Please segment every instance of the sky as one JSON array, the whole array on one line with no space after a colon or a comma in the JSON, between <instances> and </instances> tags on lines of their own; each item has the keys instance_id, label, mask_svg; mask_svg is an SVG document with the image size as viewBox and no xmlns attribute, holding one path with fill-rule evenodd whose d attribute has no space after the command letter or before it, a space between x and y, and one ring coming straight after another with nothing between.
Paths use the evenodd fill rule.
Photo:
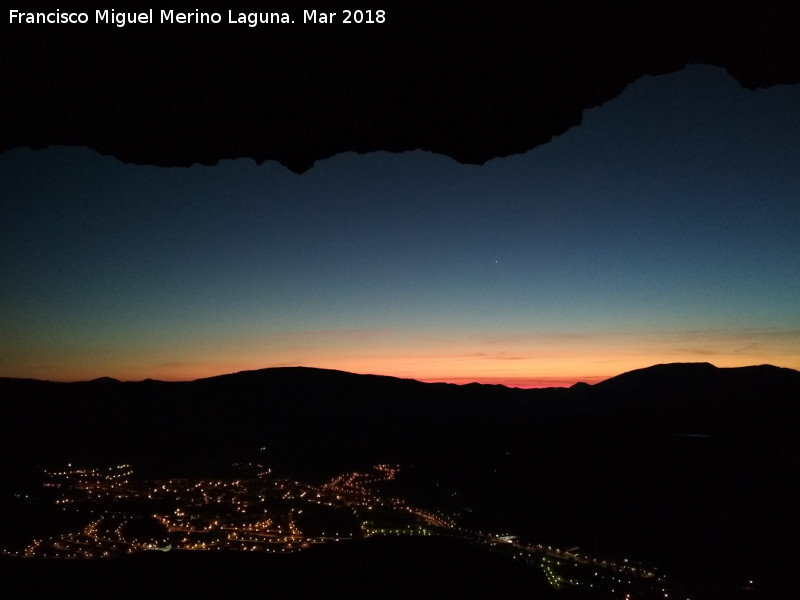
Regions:
<instances>
[{"instance_id":1,"label":"sky","mask_svg":"<svg viewBox=\"0 0 800 600\"><path fill-rule=\"evenodd\" d=\"M0 155L0 376L73 381L97 378L185 380L258 368L299 365L457 383L479 382L534 387L593 383L628 370L666 362L710 362L722 368L767 363L800 370L800 85L745 91L721 69L696 64L674 74L639 79L617 98L584 113L583 123L530 152L473 166L427 152L340 154L298 176L276 163L240 159L182 169L129 165L86 148L17 149Z\"/></svg>"}]
</instances>

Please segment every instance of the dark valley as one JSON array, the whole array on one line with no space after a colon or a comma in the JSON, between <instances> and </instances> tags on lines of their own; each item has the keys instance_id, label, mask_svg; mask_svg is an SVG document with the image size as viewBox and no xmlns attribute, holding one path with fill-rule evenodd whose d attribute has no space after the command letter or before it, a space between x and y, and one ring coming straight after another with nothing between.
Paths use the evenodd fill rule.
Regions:
<instances>
[{"instance_id":1,"label":"dark valley","mask_svg":"<svg viewBox=\"0 0 800 600\"><path fill-rule=\"evenodd\" d=\"M618 597L619 589L589 583L611 575L610 565L640 568L654 575L629 586L630 597L648 597L663 589L692 598L777 597L794 585L792 565L797 564L798 442L794 433L800 395L800 372L769 366L723 369L701 363L660 365L627 373L592 386L525 390L475 384L460 386L305 368L266 369L179 383L101 379L76 384L2 378L2 441L7 462L1 498L10 521L4 532L4 560L19 563L12 578L18 584L35 572L93 572L97 582L117 569L128 573L196 569L198 544L259 552L214 554L220 569L325 573L360 577L363 594L411 555L443 561L432 590L458 584L464 596L488 586L498 568L509 589L536 591L535 597ZM41 558L61 534L62 555L98 556L88 563ZM493 558L456 584L447 571L484 559L487 552ZM321 543L332 528L344 530L339 544ZM547 560L562 562L547 582ZM133 542L137 530L149 532L150 542ZM564 564L580 572L571 586ZM111 475L123 464L124 483ZM417 571L403 585L425 578ZM32 539L40 539L41 550L31 550ZM110 534L126 522L129 532ZM91 533L111 546L85 538Z\"/></svg>"}]
</instances>

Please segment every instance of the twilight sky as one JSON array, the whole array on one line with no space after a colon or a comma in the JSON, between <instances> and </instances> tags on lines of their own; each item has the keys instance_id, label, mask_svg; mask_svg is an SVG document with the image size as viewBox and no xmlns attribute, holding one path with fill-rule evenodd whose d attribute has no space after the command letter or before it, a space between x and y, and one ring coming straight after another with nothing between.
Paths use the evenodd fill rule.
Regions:
<instances>
[{"instance_id":1,"label":"twilight sky","mask_svg":"<svg viewBox=\"0 0 800 600\"><path fill-rule=\"evenodd\" d=\"M0 375L76 381L98 377L181 380L262 367L302 365L437 381L502 383L524 387L592 382L635 368L674 361L707 361L723 367L768 363L800 370L800 86L781 86L749 93L718 68L694 65L677 74L639 79L620 97L584 114L584 123L527 154L469 167L430 153L339 155L298 176L272 162L258 166L250 159L174 169L126 165L83 148L20 149L0 155Z\"/></svg>"}]
</instances>

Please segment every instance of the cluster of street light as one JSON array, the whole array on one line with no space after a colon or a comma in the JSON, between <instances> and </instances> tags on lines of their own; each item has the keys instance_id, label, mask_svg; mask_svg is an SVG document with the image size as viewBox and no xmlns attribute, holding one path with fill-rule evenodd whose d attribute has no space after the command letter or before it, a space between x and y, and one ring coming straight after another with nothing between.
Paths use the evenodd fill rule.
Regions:
<instances>
[{"instance_id":1,"label":"cluster of street light","mask_svg":"<svg viewBox=\"0 0 800 600\"><path fill-rule=\"evenodd\" d=\"M150 481L134 481L130 464L107 468L71 469L45 472L44 485L54 504L95 515L81 531L33 541L22 551L5 553L28 557L69 558L95 558L124 555L149 550L231 550L265 552L295 552L315 544L377 536L443 536L463 539L503 553L542 570L548 583L559 590L565 585L620 590L627 594L660 591L667 594L666 583L650 569L628 563L594 558L571 549L567 550L527 542L515 536L470 531L460 527L452 520L433 511L415 507L398 498L384 497L373 490L377 485L394 480L400 467L380 463L367 472L346 473L318 486L270 476L270 469L258 464L245 464L247 475L238 478L196 479L184 478ZM327 510L353 515L353 527L344 527L334 518L328 531L305 533L300 522L308 505L321 506L323 524ZM132 503L146 506L151 503L157 510L135 515L125 513L123 507Z\"/></svg>"}]
</instances>

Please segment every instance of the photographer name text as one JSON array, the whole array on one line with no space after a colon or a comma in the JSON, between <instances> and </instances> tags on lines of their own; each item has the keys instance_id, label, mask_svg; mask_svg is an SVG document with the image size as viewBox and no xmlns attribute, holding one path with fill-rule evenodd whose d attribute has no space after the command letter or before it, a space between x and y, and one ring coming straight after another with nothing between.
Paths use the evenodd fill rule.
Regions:
<instances>
[{"instance_id":1,"label":"photographer name text","mask_svg":"<svg viewBox=\"0 0 800 600\"><path fill-rule=\"evenodd\" d=\"M159 9L151 9L135 12L119 11L112 9L96 10L92 13L55 10L47 12L29 12L12 9L8 13L9 23L15 25L109 25L121 28L126 26L159 24L168 25L243 25L251 28L269 24L385 24L387 20L386 11L381 9L347 9L334 12L304 9L301 14L296 15L286 12L239 12L231 9L226 12L182 11Z\"/></svg>"}]
</instances>

